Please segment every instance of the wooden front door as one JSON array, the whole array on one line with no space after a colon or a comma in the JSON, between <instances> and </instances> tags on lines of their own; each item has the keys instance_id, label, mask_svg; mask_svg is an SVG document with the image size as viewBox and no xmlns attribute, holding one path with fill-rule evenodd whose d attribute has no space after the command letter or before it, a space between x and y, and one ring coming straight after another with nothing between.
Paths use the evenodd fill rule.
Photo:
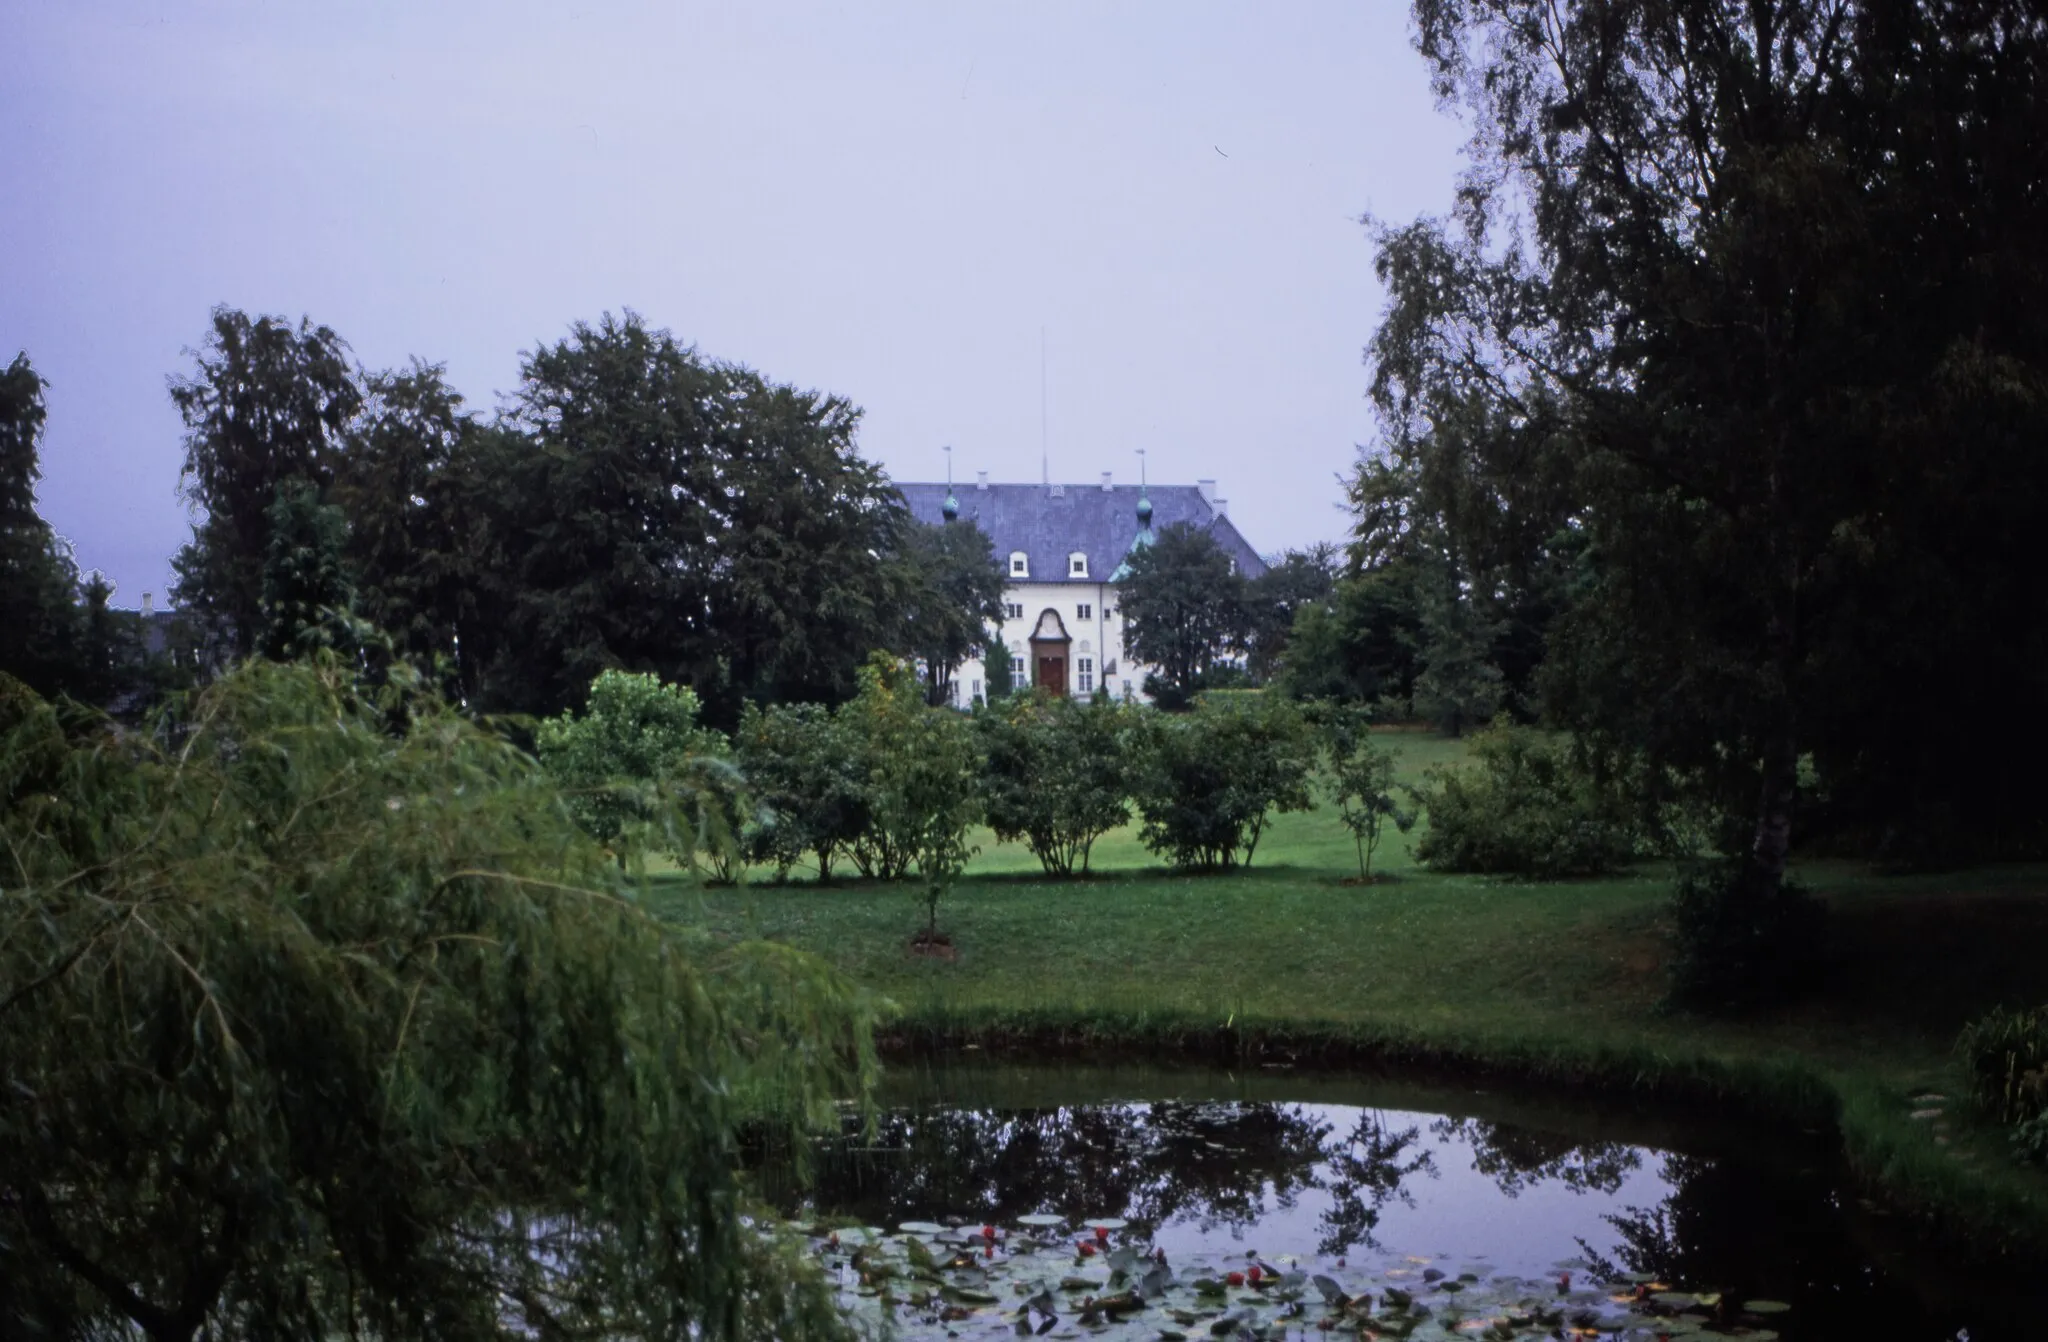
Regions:
<instances>
[{"instance_id":1,"label":"wooden front door","mask_svg":"<svg viewBox=\"0 0 2048 1342\"><path fill-rule=\"evenodd\" d=\"M1063 695L1067 693L1066 672L1066 658L1062 655L1041 655L1037 659L1036 685L1058 695Z\"/></svg>"}]
</instances>

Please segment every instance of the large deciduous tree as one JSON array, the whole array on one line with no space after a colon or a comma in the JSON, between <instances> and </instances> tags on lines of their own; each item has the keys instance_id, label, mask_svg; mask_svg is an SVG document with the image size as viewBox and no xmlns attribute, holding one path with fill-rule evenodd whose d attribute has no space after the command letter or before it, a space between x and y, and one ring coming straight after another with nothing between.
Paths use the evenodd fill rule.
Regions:
<instances>
[{"instance_id":1,"label":"large deciduous tree","mask_svg":"<svg viewBox=\"0 0 2048 1342\"><path fill-rule=\"evenodd\" d=\"M462 397L446 384L444 366L415 360L405 369L369 375L363 381L364 402L347 427L343 449L335 462L329 500L347 519L346 555L360 617L389 637L395 650L419 663L460 662L461 628L475 610L478 567L468 490L480 482L463 474L481 427L464 411Z\"/></svg>"},{"instance_id":2,"label":"large deciduous tree","mask_svg":"<svg viewBox=\"0 0 2048 1342\"><path fill-rule=\"evenodd\" d=\"M1337 545L1321 541L1306 548L1286 552L1259 577L1246 583L1247 669L1254 679L1263 682L1277 674L1283 663L1294 623L1304 609L1326 602L1332 593L1342 559Z\"/></svg>"},{"instance_id":3,"label":"large deciduous tree","mask_svg":"<svg viewBox=\"0 0 2048 1342\"><path fill-rule=\"evenodd\" d=\"M1162 528L1153 544L1133 550L1118 588L1118 604L1125 621L1124 645L1133 659L1156 665L1155 684L1148 684L1148 691L1165 703L1184 704L1221 660L1242 646L1246 634L1245 579L1237 573L1229 556L1207 531L1183 522Z\"/></svg>"},{"instance_id":4,"label":"large deciduous tree","mask_svg":"<svg viewBox=\"0 0 2048 1342\"><path fill-rule=\"evenodd\" d=\"M2047 28L2018 0L1946 7L1768 0L1737 6L1697 0L1417 0L1418 41L1440 93L1472 120L1471 165L1454 219L1381 230L1379 266L1392 300L1371 352L1389 438L1463 555L1538 570L1562 557L1570 601L1549 639L1552 706L1585 736L1636 751L1745 815L1743 887L1764 904L1781 888L1803 755L1894 822L1973 754L1928 708L1928 694L2013 701L2048 688L2037 609L2044 565L2020 518L2038 514L2047 480L2034 449L2048 423L2048 340L2036 318L2048 285L2036 248L2048 225L2048 143L2015 127L2042 125ZM2038 808L1979 794L1979 831L2038 825Z\"/></svg>"},{"instance_id":5,"label":"large deciduous tree","mask_svg":"<svg viewBox=\"0 0 2048 1342\"><path fill-rule=\"evenodd\" d=\"M955 520L936 527L913 523L905 530L902 558L907 570L907 602L901 617L900 650L917 662L930 705L951 703L955 673L965 660L993 644L991 630L1002 624L1005 572L986 534L974 522Z\"/></svg>"},{"instance_id":6,"label":"large deciduous tree","mask_svg":"<svg viewBox=\"0 0 2048 1342\"><path fill-rule=\"evenodd\" d=\"M256 651L263 633L262 588L271 532L270 509L283 487L299 481L324 491L348 423L362 402L361 390L344 342L332 329L303 320L295 327L280 317L255 317L225 306L215 309L206 344L192 353L194 372L170 379L170 394L187 428L181 490L196 512L192 540L174 557L174 599L205 626L219 648L241 657Z\"/></svg>"},{"instance_id":7,"label":"large deciduous tree","mask_svg":"<svg viewBox=\"0 0 2048 1342\"><path fill-rule=\"evenodd\" d=\"M853 449L859 412L843 399L771 383L751 370L713 362L631 314L575 327L568 338L528 354L509 416L461 453L479 601L462 655L477 662L481 696L493 706L551 713L575 702L594 675L617 666L696 686L713 720L732 721L742 697L842 699L854 690L854 671L901 608L904 584L892 557L908 513L880 471Z\"/></svg>"},{"instance_id":8,"label":"large deciduous tree","mask_svg":"<svg viewBox=\"0 0 2048 1342\"><path fill-rule=\"evenodd\" d=\"M80 631L78 573L69 551L36 510L35 485L40 477L39 448L46 412L42 381L24 352L0 373L0 671L17 677L45 695L71 686L77 677Z\"/></svg>"}]
</instances>

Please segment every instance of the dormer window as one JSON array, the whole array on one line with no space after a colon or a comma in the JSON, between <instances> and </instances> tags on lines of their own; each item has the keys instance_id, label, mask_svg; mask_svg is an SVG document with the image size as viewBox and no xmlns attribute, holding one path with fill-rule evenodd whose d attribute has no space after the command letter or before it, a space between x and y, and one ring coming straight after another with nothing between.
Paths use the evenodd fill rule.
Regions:
<instances>
[{"instance_id":1,"label":"dormer window","mask_svg":"<svg viewBox=\"0 0 2048 1342\"><path fill-rule=\"evenodd\" d=\"M1009 564L1009 575L1014 578L1023 578L1028 577L1028 560L1024 551L1014 551L1010 553Z\"/></svg>"},{"instance_id":2,"label":"dormer window","mask_svg":"<svg viewBox=\"0 0 2048 1342\"><path fill-rule=\"evenodd\" d=\"M1087 559L1085 553L1075 552L1069 555L1069 577L1087 578L1088 574Z\"/></svg>"}]
</instances>

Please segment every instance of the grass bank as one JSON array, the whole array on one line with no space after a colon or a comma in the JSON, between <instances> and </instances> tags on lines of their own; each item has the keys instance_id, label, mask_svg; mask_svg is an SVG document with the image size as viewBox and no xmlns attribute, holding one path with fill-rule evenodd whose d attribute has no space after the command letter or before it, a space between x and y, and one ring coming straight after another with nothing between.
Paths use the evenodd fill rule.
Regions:
<instances>
[{"instance_id":1,"label":"grass bank","mask_svg":"<svg viewBox=\"0 0 2048 1342\"><path fill-rule=\"evenodd\" d=\"M2048 1180L2007 1160L2002 1134L1977 1127L1955 1097L1951 1044L1962 1023L1994 1004L2048 1002L2048 868L2017 867L1884 879L1847 864L1807 864L1799 873L1830 905L1835 963L1794 1007L1763 1017L1726 1022L1662 1013L1668 872L1653 869L1599 881L1540 884L1430 874L1413 865L1408 841L1395 839L1376 864L1390 879L1360 887L1350 838L1328 811L1279 818L1250 871L1196 878L1163 870L1127 829L1102 840L1089 880L1047 882L1026 850L980 836L981 854L939 912L958 958L940 961L907 953L923 911L909 887L805 882L707 890L675 876L653 882L653 898L722 938L767 937L812 950L895 1002L898 1045L1130 1053L1342 1065L1390 1062L1629 1092L1748 1111L1807 1126L1835 1123L1852 1167L1895 1206L1925 1216L1940 1233L2035 1258L2048 1258ZM1454 744L1422 737L1400 739L1409 771L1454 755Z\"/></svg>"}]
</instances>

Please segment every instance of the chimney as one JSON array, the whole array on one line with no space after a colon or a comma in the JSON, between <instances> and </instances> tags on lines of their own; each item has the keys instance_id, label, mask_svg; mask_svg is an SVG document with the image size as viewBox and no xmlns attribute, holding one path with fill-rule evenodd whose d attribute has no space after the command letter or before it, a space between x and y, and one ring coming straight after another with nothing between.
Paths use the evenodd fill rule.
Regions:
<instances>
[{"instance_id":1,"label":"chimney","mask_svg":"<svg viewBox=\"0 0 2048 1342\"><path fill-rule=\"evenodd\" d=\"M985 491L989 488L988 478L988 474L987 470L977 471L977 489Z\"/></svg>"},{"instance_id":2,"label":"chimney","mask_svg":"<svg viewBox=\"0 0 2048 1342\"><path fill-rule=\"evenodd\" d=\"M1214 507L1216 499L1216 481L1212 479L1198 479L1196 483L1199 492L1204 501Z\"/></svg>"},{"instance_id":3,"label":"chimney","mask_svg":"<svg viewBox=\"0 0 2048 1342\"><path fill-rule=\"evenodd\" d=\"M1221 498L1217 498L1213 500L1213 506L1216 513L1220 516L1227 516L1227 499Z\"/></svg>"},{"instance_id":4,"label":"chimney","mask_svg":"<svg viewBox=\"0 0 2048 1342\"><path fill-rule=\"evenodd\" d=\"M1109 493L1112 489L1112 472L1108 471L1101 472L1101 490Z\"/></svg>"},{"instance_id":5,"label":"chimney","mask_svg":"<svg viewBox=\"0 0 2048 1342\"><path fill-rule=\"evenodd\" d=\"M142 595L140 613L144 619L150 618L152 613L152 593L146 592Z\"/></svg>"}]
</instances>

